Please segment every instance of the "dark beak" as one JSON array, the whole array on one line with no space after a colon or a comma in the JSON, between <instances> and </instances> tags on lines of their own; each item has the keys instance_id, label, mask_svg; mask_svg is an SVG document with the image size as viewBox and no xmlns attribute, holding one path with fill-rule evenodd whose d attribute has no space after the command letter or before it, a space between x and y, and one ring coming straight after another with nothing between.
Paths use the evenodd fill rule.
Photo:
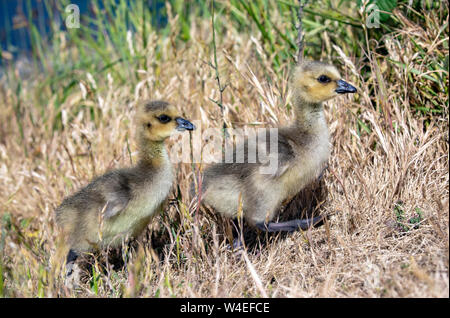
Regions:
<instances>
[{"instance_id":1,"label":"dark beak","mask_svg":"<svg viewBox=\"0 0 450 318\"><path fill-rule=\"evenodd\" d=\"M350 93L354 93L358 90L355 87L348 83L342 80L338 80L337 83L338 86L337 87L335 91L340 94Z\"/></svg>"},{"instance_id":2,"label":"dark beak","mask_svg":"<svg viewBox=\"0 0 450 318\"><path fill-rule=\"evenodd\" d=\"M179 131L190 130L194 130L195 128L195 127L192 123L187 120L180 117L176 118L177 125L176 129Z\"/></svg>"}]
</instances>

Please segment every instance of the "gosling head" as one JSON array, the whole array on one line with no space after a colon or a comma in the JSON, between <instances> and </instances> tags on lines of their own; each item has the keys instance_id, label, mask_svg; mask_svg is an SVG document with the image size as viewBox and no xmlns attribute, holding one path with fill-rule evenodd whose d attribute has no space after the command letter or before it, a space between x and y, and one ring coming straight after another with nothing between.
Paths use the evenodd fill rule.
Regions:
<instances>
[{"instance_id":1,"label":"gosling head","mask_svg":"<svg viewBox=\"0 0 450 318\"><path fill-rule=\"evenodd\" d=\"M294 91L298 98L308 103L314 104L318 104L334 97L339 94L354 93L357 91L355 87L341 79L340 74L334 66L321 62L312 61L310 62L305 62L296 69L294 74L293 83Z\"/></svg>"},{"instance_id":2,"label":"gosling head","mask_svg":"<svg viewBox=\"0 0 450 318\"><path fill-rule=\"evenodd\" d=\"M161 142L171 136L175 131L194 130L195 126L190 122L182 117L180 111L174 106L164 101L143 101L138 107L136 118L140 138L147 141Z\"/></svg>"}]
</instances>

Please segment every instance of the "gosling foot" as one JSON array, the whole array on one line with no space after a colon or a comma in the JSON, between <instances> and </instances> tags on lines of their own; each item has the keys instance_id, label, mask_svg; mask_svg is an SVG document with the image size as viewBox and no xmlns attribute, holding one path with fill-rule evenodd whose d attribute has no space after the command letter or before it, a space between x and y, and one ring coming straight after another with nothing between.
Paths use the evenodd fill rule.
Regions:
<instances>
[{"instance_id":1,"label":"gosling foot","mask_svg":"<svg viewBox=\"0 0 450 318\"><path fill-rule=\"evenodd\" d=\"M283 232L281 231L290 232L296 231L300 229L305 230L316 225L322 221L326 217L322 216L316 216L318 217L303 219L297 219L289 221L275 223L277 222L261 223L257 223L256 226L261 230L267 232Z\"/></svg>"}]
</instances>

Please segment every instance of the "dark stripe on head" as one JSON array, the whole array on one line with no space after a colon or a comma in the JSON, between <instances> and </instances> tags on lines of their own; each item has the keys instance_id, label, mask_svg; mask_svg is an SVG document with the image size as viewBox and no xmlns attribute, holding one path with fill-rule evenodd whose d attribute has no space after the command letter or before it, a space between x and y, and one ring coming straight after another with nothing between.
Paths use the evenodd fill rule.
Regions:
<instances>
[{"instance_id":1,"label":"dark stripe on head","mask_svg":"<svg viewBox=\"0 0 450 318\"><path fill-rule=\"evenodd\" d=\"M329 64L324 62L318 61L306 61L301 65L304 71L313 71L319 68L333 67Z\"/></svg>"},{"instance_id":2,"label":"dark stripe on head","mask_svg":"<svg viewBox=\"0 0 450 318\"><path fill-rule=\"evenodd\" d=\"M146 113L147 112L153 111L162 110L166 109L168 107L169 103L164 101L159 101L159 100L157 101L152 101L146 102L144 105Z\"/></svg>"}]
</instances>

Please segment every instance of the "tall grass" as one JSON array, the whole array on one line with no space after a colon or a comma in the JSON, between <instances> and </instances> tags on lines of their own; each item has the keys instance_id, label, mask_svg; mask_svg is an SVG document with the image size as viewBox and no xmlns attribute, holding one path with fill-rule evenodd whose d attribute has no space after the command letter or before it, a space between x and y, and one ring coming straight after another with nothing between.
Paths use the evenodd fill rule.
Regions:
<instances>
[{"instance_id":1,"label":"tall grass","mask_svg":"<svg viewBox=\"0 0 450 318\"><path fill-rule=\"evenodd\" d=\"M241 259L228 250L225 236L230 224L202 209L197 209L195 198L190 197L188 187L198 170L190 165L176 166L177 180L170 201L131 252L125 247L117 257L128 266L117 267L103 254L90 256L78 289L70 290L64 286L63 268L65 248L59 237L53 218L54 209L64 197L107 169L132 164L135 154L132 117L135 101L144 98L163 98L174 102L188 118L202 120L202 130L226 122L228 126L287 124L292 117L289 77L296 55L296 2L287 0L269 1L214 1L214 41L212 30L211 1L169 1L160 12L167 20L156 20L154 8L147 6L147 1L122 1L92 1L92 15L82 17L80 29L65 29L52 17L50 38L42 37L29 15L35 69L26 77L20 74L20 64L5 59L6 69L0 81L0 204L2 217L0 235L0 296L12 297L99 296L105 297L136 296L168 297L193 296L213 297L228 296L292 296L447 297L448 290L448 7L441 1L399 1L378 28L367 28L363 2L343 1L309 1L304 8L305 57L330 61L341 69L343 77L358 86L359 94L327 102L326 113L333 142L333 153L325 179L329 197L321 212L334 215L326 226L316 230L284 236L273 235L254 238L253 247ZM49 16L61 14L63 22L68 1L43 1ZM218 96L224 113L218 111Z\"/></svg>"},{"instance_id":2,"label":"tall grass","mask_svg":"<svg viewBox=\"0 0 450 318\"><path fill-rule=\"evenodd\" d=\"M44 1L51 31L50 46L46 34L40 34L41 30L36 23L42 24L42 21L35 21L28 15L29 34L32 45L32 54L36 71L41 71L44 78L39 88L50 88L43 91L37 104L42 105L51 97L56 97L56 107L63 103L72 90L78 89L76 84L80 79L78 70L82 69L92 74L110 74L121 83L138 81L137 70L147 65L147 33L156 30L161 37L168 38L173 30L173 25L159 25L170 16L177 15L176 26L180 31L175 40L188 42L190 37L190 22L192 18L210 19L211 9L208 1L175 1L158 11L148 5L148 1L91 1L91 14L82 15L81 29L66 29L61 27L66 15L64 9L70 1ZM383 18L379 28L365 28L366 15L364 1L355 2L326 0L322 2L307 2L303 20L306 42L306 56L321 59L327 57L338 60L333 45L340 46L344 54L365 60L383 60L388 58L389 65L397 65L403 68L412 84L418 82L429 89L427 93L411 100L413 108L423 115L430 116L444 113L442 98L448 95L448 79L445 71L448 67L448 40L448 23L444 20L449 10L443 1L413 1L411 8L408 1L396 1L388 8L393 11ZM234 29L259 33L262 52L256 51L271 60L277 71L283 63L292 63L298 49L295 40L297 34L296 25L298 2L283 0L272 1L264 0L250 1L215 1L216 11L225 18L217 20L215 24L218 32L223 32L229 21ZM402 60L400 53L397 60L389 57L389 43L401 43L404 37L411 38L411 53L419 56L414 62ZM133 33L141 44L132 50L126 45L129 32ZM15 76L15 71L5 73L10 76L9 83L15 82L19 93L22 79ZM435 42L428 38L429 47L420 46L422 28L426 28L426 36L432 37ZM158 61L161 52L158 43L155 49L154 63ZM361 73L367 80L373 75L364 68ZM416 87L410 87L415 96L419 95ZM392 41L383 41L392 37Z\"/></svg>"}]
</instances>

